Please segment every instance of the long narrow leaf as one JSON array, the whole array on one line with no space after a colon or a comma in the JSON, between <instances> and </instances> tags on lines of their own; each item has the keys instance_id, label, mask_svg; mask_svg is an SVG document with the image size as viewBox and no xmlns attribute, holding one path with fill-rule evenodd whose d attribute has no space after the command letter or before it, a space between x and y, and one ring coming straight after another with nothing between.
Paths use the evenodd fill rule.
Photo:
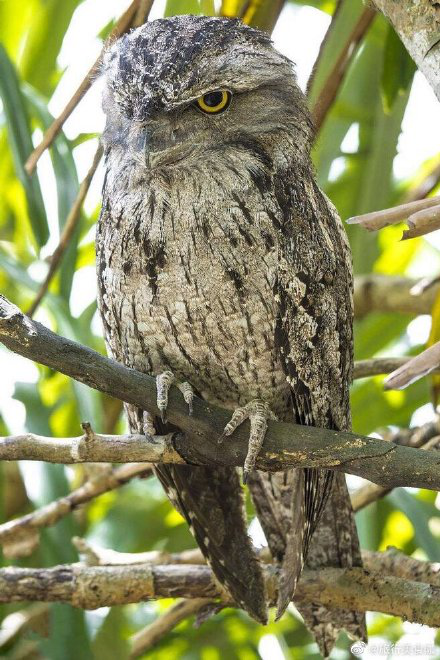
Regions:
<instances>
[{"instance_id":1,"label":"long narrow leaf","mask_svg":"<svg viewBox=\"0 0 440 660\"><path fill-rule=\"evenodd\" d=\"M58 216L58 225L61 232L65 224L68 214L77 195L79 187L77 172L72 152L72 146L61 131L51 146L50 152L57 188ZM68 301L70 296L77 255L77 250L79 235L79 226L70 242L63 259L60 270L60 294ZM23 91L35 117L40 121L43 131L51 125L53 118L47 109L45 102L35 89L28 85L23 85Z\"/></svg>"},{"instance_id":2,"label":"long narrow leaf","mask_svg":"<svg viewBox=\"0 0 440 660\"><path fill-rule=\"evenodd\" d=\"M0 96L2 100L6 117L9 140L17 174L25 190L29 216L34 235L40 247L45 244L49 236L49 232L46 213L37 176L29 177L24 169L24 163L33 149L29 119L16 72L3 46L0 43Z\"/></svg>"}]
</instances>

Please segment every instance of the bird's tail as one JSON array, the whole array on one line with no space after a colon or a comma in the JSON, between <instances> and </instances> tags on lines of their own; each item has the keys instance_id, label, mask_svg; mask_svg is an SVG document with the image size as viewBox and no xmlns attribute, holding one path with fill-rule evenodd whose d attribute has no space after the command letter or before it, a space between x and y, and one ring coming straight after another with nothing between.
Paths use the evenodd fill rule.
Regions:
<instances>
[{"instance_id":1,"label":"bird's tail","mask_svg":"<svg viewBox=\"0 0 440 660\"><path fill-rule=\"evenodd\" d=\"M248 535L245 517L243 496L237 471L233 468L214 467L210 468L179 465L162 465L155 470L170 499L186 519L199 546L220 585L230 593L234 602L248 612L254 619L263 624L267 623L267 599L263 572Z\"/></svg>"},{"instance_id":2,"label":"bird's tail","mask_svg":"<svg viewBox=\"0 0 440 660\"><path fill-rule=\"evenodd\" d=\"M343 567L362 566L360 547L352 508L344 474L336 471L333 478L333 485L326 505L309 545L306 563L306 567L315 570L326 567ZM298 605L298 608L306 623L313 633L323 656L327 658L341 630L345 630L351 638L367 641L365 613L347 609L330 610L323 606L311 603Z\"/></svg>"},{"instance_id":3,"label":"bird's tail","mask_svg":"<svg viewBox=\"0 0 440 660\"><path fill-rule=\"evenodd\" d=\"M305 469L272 474L254 472L249 482L252 497L272 555L281 567L277 608L277 619L281 616L293 598L298 580L304 565L314 569L328 566L343 567L361 564L359 545L344 474L325 470ZM301 604L299 610L313 633L324 657L328 655L341 629L345 629L348 634L356 638L366 639L364 614L352 611L339 610L335 619L335 612L314 604Z\"/></svg>"}]
</instances>

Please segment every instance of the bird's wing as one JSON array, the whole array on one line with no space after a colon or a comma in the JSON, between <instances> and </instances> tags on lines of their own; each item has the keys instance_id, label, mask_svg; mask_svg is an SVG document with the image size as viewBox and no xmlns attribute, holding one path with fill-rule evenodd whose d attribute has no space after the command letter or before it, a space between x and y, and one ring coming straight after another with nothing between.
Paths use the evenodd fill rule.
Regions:
<instances>
[{"instance_id":1,"label":"bird's wing","mask_svg":"<svg viewBox=\"0 0 440 660\"><path fill-rule=\"evenodd\" d=\"M335 209L318 188L310 173L302 172L278 182L277 195L283 218L280 233L278 274L274 292L278 303L278 315L275 333L277 352L291 389L292 405L292 420L300 424L347 430L350 426L349 393L352 365L352 281L350 253L343 227ZM360 554L354 519L343 475L335 479L330 471L316 469L271 474L255 473L251 487L255 506L272 552L282 565L278 606L278 617L284 611L291 599L309 548L312 567L360 565ZM328 650L329 643L343 627L356 636L365 631L362 627L363 616L357 613L342 613L337 620L324 608L311 605L304 608L306 619L317 634L317 639L323 650ZM346 535L345 552L339 552L342 534Z\"/></svg>"}]
</instances>

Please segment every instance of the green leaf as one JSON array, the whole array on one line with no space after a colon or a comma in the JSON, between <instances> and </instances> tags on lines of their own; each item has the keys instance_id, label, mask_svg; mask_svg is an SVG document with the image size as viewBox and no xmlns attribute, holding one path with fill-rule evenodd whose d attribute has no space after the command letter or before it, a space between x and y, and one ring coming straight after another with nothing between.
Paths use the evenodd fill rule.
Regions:
<instances>
[{"instance_id":1,"label":"green leaf","mask_svg":"<svg viewBox=\"0 0 440 660\"><path fill-rule=\"evenodd\" d=\"M50 148L50 154L56 182L58 207L58 221L60 233L63 228L74 201L77 195L79 187L76 166L73 158L72 147L62 131L61 131ZM60 276L60 295L68 301L70 296L77 255L78 242L82 224L79 222L65 253L59 270ZM50 126L53 120L41 95L29 85L24 85L23 90L33 114L38 119L44 131Z\"/></svg>"},{"instance_id":2,"label":"green leaf","mask_svg":"<svg viewBox=\"0 0 440 660\"><path fill-rule=\"evenodd\" d=\"M381 85L384 106L385 112L389 113L393 107L398 95L406 92L412 83L413 77L417 67L391 25L388 28L384 52Z\"/></svg>"},{"instance_id":3,"label":"green leaf","mask_svg":"<svg viewBox=\"0 0 440 660\"><path fill-rule=\"evenodd\" d=\"M411 493L401 488L393 490L388 497L395 507L403 512L408 517L414 528L416 544L423 549L430 561L436 562L440 561L440 545L437 539L434 538L429 528L429 520L431 516L432 506L418 499ZM437 512L434 507L434 511Z\"/></svg>"},{"instance_id":4,"label":"green leaf","mask_svg":"<svg viewBox=\"0 0 440 660\"><path fill-rule=\"evenodd\" d=\"M167 0L164 15L166 17L177 15L190 14L194 14L196 15L201 13L200 4L198 0Z\"/></svg>"},{"instance_id":5,"label":"green leaf","mask_svg":"<svg viewBox=\"0 0 440 660\"><path fill-rule=\"evenodd\" d=\"M41 92L49 95L57 81L56 70L56 60L67 29L70 23L73 13L82 0L44 0L44 2L40 1L34 9L24 45L20 58L20 70L23 78Z\"/></svg>"},{"instance_id":6,"label":"green leaf","mask_svg":"<svg viewBox=\"0 0 440 660\"><path fill-rule=\"evenodd\" d=\"M40 246L45 244L49 236L49 232L46 214L40 187L37 176L30 177L24 170L24 163L33 149L30 126L25 104L20 88L18 77L4 47L0 43L0 96L2 100L7 121L8 135L17 174L25 190L30 221L36 240Z\"/></svg>"}]
</instances>

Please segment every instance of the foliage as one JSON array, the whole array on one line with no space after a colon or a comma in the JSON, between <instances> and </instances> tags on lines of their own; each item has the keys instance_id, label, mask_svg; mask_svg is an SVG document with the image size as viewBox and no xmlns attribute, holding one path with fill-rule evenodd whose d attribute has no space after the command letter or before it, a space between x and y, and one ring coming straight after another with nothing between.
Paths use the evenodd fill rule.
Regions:
<instances>
[{"instance_id":1,"label":"foliage","mask_svg":"<svg viewBox=\"0 0 440 660\"><path fill-rule=\"evenodd\" d=\"M94 133L80 132L71 139L61 132L36 175L29 177L23 168L27 155L52 120L48 105L64 76L59 64L59 52L77 10L100 11L92 0L23 0L1 0L0 7L0 291L25 310L30 305L47 268L46 257L52 253L78 189L78 166L84 149L96 144ZM412 61L384 19L377 17L353 60L316 143L314 156L319 182L344 217L388 206L402 199L427 170L424 164L412 181L397 181L393 174L393 163L414 73ZM43 534L39 550L19 565L47 565L78 560L70 540L74 533L121 551L163 550L178 551L195 545L181 517L170 506L156 480L136 480L118 491L106 494ZM11 372L23 373L23 365L0 350L16 390L0 409L0 424L3 434L21 429L19 401L26 407L25 429L54 436L77 435L80 421L91 420L97 430L121 431L124 423L114 402L43 367L25 372L26 383L12 377ZM50 606L49 638L43 638L40 630L23 634L0 649L2 657L90 658L128 658L128 638L170 604L163 602L87 613L62 605ZM320 658L308 631L293 613L263 629L238 611L226 610L196 630L188 620L176 628L148 657L214 660L221 657L244 660L263 657L268 639L280 658ZM98 209L87 207L37 317L59 332L104 352L104 348L95 305L86 290L94 278L93 230ZM399 489L358 515L357 521L363 546L374 550L393 543L409 554L439 561L438 512L433 493ZM429 270L420 274L433 275L440 262L438 250L421 239L399 245L394 228L374 236L351 226L348 232L353 251L355 272L405 275L430 254ZM413 413L430 400L428 385L423 381L402 392L384 393L380 376L356 382L353 388L353 429L368 434L389 425L409 427ZM10 471L0 466L0 522L61 496L84 479L84 469L66 470L59 466L21 465L21 489L9 477ZM406 329L411 318L377 312L355 323L355 350L358 358L420 350L423 340L411 346ZM290 5L311 7L332 14L339 5L310 93L311 104L317 100L345 39L363 8L362 0L298 0ZM243 15L261 27L272 26L274 2L222 0L225 15ZM214 14L220 3L209 0L166 0L165 15L194 12ZM395 642L404 634L404 626L394 618L378 615L372 620L371 633ZM356 147L347 153L343 144L349 130L357 130L359 138ZM341 638L333 657L348 658L349 640ZM107 10L96 32L99 40L111 27ZM2 618L23 605L1 606ZM119 2L121 13L129 3ZM83 296L88 305L77 305Z\"/></svg>"}]
</instances>

